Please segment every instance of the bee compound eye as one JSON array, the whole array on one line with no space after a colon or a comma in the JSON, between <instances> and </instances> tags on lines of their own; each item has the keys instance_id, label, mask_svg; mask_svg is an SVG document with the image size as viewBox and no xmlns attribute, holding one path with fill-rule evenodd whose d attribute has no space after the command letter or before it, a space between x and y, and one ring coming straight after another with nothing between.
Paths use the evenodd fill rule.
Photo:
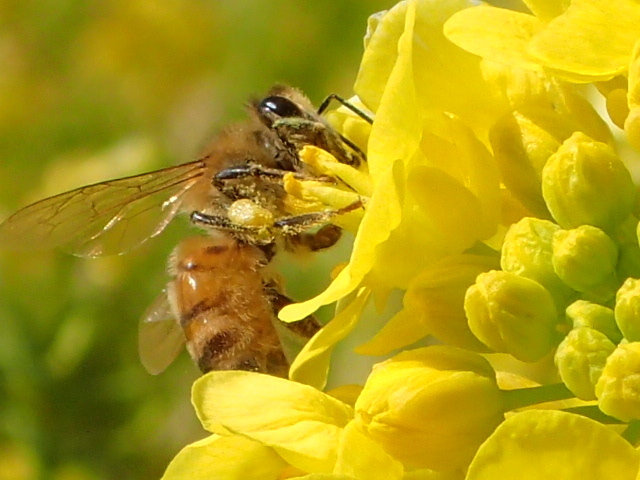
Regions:
<instances>
[{"instance_id":1,"label":"bee compound eye","mask_svg":"<svg viewBox=\"0 0 640 480\"><path fill-rule=\"evenodd\" d=\"M280 117L293 117L302 116L302 111L296 104L287 98L282 96L269 96L261 101L258 106L260 111L266 114L274 114Z\"/></svg>"}]
</instances>

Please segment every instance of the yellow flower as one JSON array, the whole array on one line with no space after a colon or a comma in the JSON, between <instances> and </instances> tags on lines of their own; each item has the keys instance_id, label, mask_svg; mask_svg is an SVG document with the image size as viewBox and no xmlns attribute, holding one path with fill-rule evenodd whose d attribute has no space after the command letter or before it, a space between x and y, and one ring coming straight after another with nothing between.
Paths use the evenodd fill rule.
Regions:
<instances>
[{"instance_id":1,"label":"yellow flower","mask_svg":"<svg viewBox=\"0 0 640 480\"><path fill-rule=\"evenodd\" d=\"M438 471L452 471L465 467L474 455L477 448L503 419L503 407L494 372L487 361L480 356L464 350L442 346L433 346L402 353L385 362L375 366L355 406L357 424L367 436L380 443L388 453L411 468L428 468Z\"/></svg>"},{"instance_id":2,"label":"yellow flower","mask_svg":"<svg viewBox=\"0 0 640 480\"><path fill-rule=\"evenodd\" d=\"M163 480L194 479L218 479L223 480L307 478L378 480L462 480L454 471L441 475L434 471L423 469L407 471L401 462L386 452L384 446L362 431L361 424L354 420L354 410L336 397L352 397L362 393L359 388L341 388L329 395L304 385L261 374L245 372L210 372L195 382L192 393L192 400L204 428L214 433L209 437L185 447L174 459L166 470ZM488 364L483 366L480 359L469 365L490 372Z\"/></svg>"},{"instance_id":3,"label":"yellow flower","mask_svg":"<svg viewBox=\"0 0 640 480\"><path fill-rule=\"evenodd\" d=\"M640 458L633 446L639 443L640 394L637 296L640 261L638 195L628 159L615 143L621 138L640 147L640 6L632 0L524 0L532 15L460 0L407 0L371 18L353 100L375 116L371 126L343 108L331 115L335 126L367 152L368 162L355 169L310 145L300 152L301 159L323 174L341 181L334 183L285 178L290 212L349 209L334 221L356 235L350 259L328 288L315 298L284 308L279 315L285 322L303 318L323 305L338 301L336 316L306 345L291 367L291 381L243 372L212 372L194 384L194 402L202 423L214 436L183 450L166 473L184 473L190 463L209 473L207 459L218 446L229 451L230 479L239 472L264 472L265 478L403 479L602 478L636 479ZM364 387L346 387L334 396L322 393L330 368L351 370L352 365L331 364L334 348L358 326L371 333L357 354L396 356L373 367ZM614 137L609 126L575 83L595 82L591 93L605 97L611 118L626 131ZM402 307L388 315L382 328L367 324L374 305L380 312L393 291L403 295ZM497 367L501 379L517 378L530 387L501 391L496 380ZM401 351L431 335L444 345ZM612 422L630 422L624 433L584 417ZM568 398L579 404L579 414L557 411ZM513 411L544 403L547 410Z\"/></svg>"}]
</instances>

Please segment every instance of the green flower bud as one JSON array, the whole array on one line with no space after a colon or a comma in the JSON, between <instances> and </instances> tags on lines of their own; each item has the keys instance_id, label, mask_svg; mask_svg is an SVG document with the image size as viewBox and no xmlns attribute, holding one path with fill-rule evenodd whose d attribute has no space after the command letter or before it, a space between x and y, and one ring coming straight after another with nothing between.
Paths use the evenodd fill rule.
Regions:
<instances>
[{"instance_id":1,"label":"green flower bud","mask_svg":"<svg viewBox=\"0 0 640 480\"><path fill-rule=\"evenodd\" d=\"M559 226L550 221L529 217L525 217L510 227L504 239L501 256L501 267L504 271L509 272L532 279L544 286L552 295L558 307L563 308L575 297L576 293L559 278L554 269L552 261L553 253L553 240L555 233L561 230Z\"/></svg>"},{"instance_id":2,"label":"green flower bud","mask_svg":"<svg viewBox=\"0 0 640 480\"><path fill-rule=\"evenodd\" d=\"M580 292L588 292L600 287L603 296L610 298L614 295L617 284L615 273L618 255L617 247L608 235L598 228L588 225L583 225L575 229L569 230L560 230L554 233L552 262L555 272L562 281L572 288Z\"/></svg>"},{"instance_id":3,"label":"green flower bud","mask_svg":"<svg viewBox=\"0 0 640 480\"><path fill-rule=\"evenodd\" d=\"M616 347L605 335L593 329L586 327L579 327L572 330L559 345L555 355L555 362L562 380L572 393L582 400L596 400L595 386L601 374L607 359L612 353Z\"/></svg>"},{"instance_id":4,"label":"green flower bud","mask_svg":"<svg viewBox=\"0 0 640 480\"><path fill-rule=\"evenodd\" d=\"M595 141L580 132L575 132L549 159L542 172L542 192L548 207L557 223L564 228L574 228L584 224L589 224L610 231L629 217L633 209L635 197L635 188L629 171L613 150L607 144Z\"/></svg>"},{"instance_id":5,"label":"green flower bud","mask_svg":"<svg viewBox=\"0 0 640 480\"><path fill-rule=\"evenodd\" d=\"M614 352L608 357L596 386L595 392L599 402L599 408L606 414L627 422L640 419L640 342L632 342L618 345Z\"/></svg>"},{"instance_id":6,"label":"green flower bud","mask_svg":"<svg viewBox=\"0 0 640 480\"><path fill-rule=\"evenodd\" d=\"M553 299L548 291L536 281L509 272L493 271L478 275L475 284L468 289L465 298L464 306L471 331L484 343L494 351L508 353L525 362L535 362L550 352L557 343L558 334L555 329L558 317Z\"/></svg>"},{"instance_id":7,"label":"green flower bud","mask_svg":"<svg viewBox=\"0 0 640 480\"><path fill-rule=\"evenodd\" d=\"M410 468L427 468L439 471L449 471L465 468L473 457L478 447L494 430L503 419L502 395L497 385L495 373L489 363L480 355L464 350L447 346L432 346L415 350L406 351L374 367L355 405L356 415L355 419L360 429L383 447L385 451Z\"/></svg>"},{"instance_id":8,"label":"green flower bud","mask_svg":"<svg viewBox=\"0 0 640 480\"><path fill-rule=\"evenodd\" d=\"M616 303L614 311L616 323L623 335L628 341L633 342L640 341L640 280L633 278L628 278L619 289L616 295Z\"/></svg>"},{"instance_id":9,"label":"green flower bud","mask_svg":"<svg viewBox=\"0 0 640 480\"><path fill-rule=\"evenodd\" d=\"M623 337L616 323L613 310L601 305L583 300L578 300L566 308L566 316L571 321L573 328L586 327L596 330L603 334L615 344L619 343Z\"/></svg>"}]
</instances>

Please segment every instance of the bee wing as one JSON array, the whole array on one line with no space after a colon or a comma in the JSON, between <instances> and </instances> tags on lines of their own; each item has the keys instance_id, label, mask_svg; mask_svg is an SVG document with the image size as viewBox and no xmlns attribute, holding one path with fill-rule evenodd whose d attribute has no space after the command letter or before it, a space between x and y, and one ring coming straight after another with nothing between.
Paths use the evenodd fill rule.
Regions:
<instances>
[{"instance_id":1,"label":"bee wing","mask_svg":"<svg viewBox=\"0 0 640 480\"><path fill-rule=\"evenodd\" d=\"M204 174L204 162L198 161L139 175L100 183L83 187L45 199L23 208L0 224L0 247L20 250L58 248L76 255L90 257L123 253L161 232L180 209L182 196Z\"/></svg>"},{"instance_id":2,"label":"bee wing","mask_svg":"<svg viewBox=\"0 0 640 480\"><path fill-rule=\"evenodd\" d=\"M156 375L165 370L175 359L181 350L185 342L184 334L172 311L165 289L154 301L144 314L139 323L139 353L141 362L149 373Z\"/></svg>"}]
</instances>

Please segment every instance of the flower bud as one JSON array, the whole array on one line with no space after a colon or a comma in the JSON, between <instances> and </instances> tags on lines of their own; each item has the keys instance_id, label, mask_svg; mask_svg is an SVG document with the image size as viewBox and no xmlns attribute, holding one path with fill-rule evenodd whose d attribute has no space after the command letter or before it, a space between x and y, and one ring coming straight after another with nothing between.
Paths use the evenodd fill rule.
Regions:
<instances>
[{"instance_id":1,"label":"flower bud","mask_svg":"<svg viewBox=\"0 0 640 480\"><path fill-rule=\"evenodd\" d=\"M572 330L559 345L555 355L555 362L562 380L572 393L582 400L596 400L595 386L601 374L608 356L616 349L615 345L603 334L593 329L586 327L579 327Z\"/></svg>"},{"instance_id":2,"label":"flower bud","mask_svg":"<svg viewBox=\"0 0 640 480\"><path fill-rule=\"evenodd\" d=\"M543 286L531 279L502 271L492 271L478 275L475 284L468 289L465 297L464 306L471 331L484 343L496 352L508 353L525 362L535 362L550 352L557 342L557 333L555 329L558 319L557 312L551 295Z\"/></svg>"},{"instance_id":3,"label":"flower bud","mask_svg":"<svg viewBox=\"0 0 640 480\"><path fill-rule=\"evenodd\" d=\"M469 463L479 446L503 419L502 397L496 382L495 373L489 363L478 354L447 346L432 346L404 352L374 367L356 404L356 421L366 434L383 446L384 450L410 468L427 468L439 471L447 471L463 468Z\"/></svg>"},{"instance_id":4,"label":"flower bud","mask_svg":"<svg viewBox=\"0 0 640 480\"><path fill-rule=\"evenodd\" d=\"M564 228L574 228L584 224L592 225L609 232L630 216L634 205L635 188L629 171L608 144L595 141L580 132L576 132L550 157L542 172L542 192L548 207L557 223Z\"/></svg>"},{"instance_id":5,"label":"flower bud","mask_svg":"<svg viewBox=\"0 0 640 480\"><path fill-rule=\"evenodd\" d=\"M622 339L622 335L616 323L613 310L601 305L583 300L578 300L566 308L566 317L571 321L573 328L586 327L596 330L603 334L615 344L619 343Z\"/></svg>"},{"instance_id":6,"label":"flower bud","mask_svg":"<svg viewBox=\"0 0 640 480\"><path fill-rule=\"evenodd\" d=\"M616 323L625 338L629 341L640 341L640 280L633 278L628 278L619 289L616 295L616 303L614 311Z\"/></svg>"},{"instance_id":7,"label":"flower bud","mask_svg":"<svg viewBox=\"0 0 640 480\"><path fill-rule=\"evenodd\" d=\"M576 229L555 231L553 238L553 249L552 262L555 272L562 281L575 290L582 292L588 292L600 287L601 293L609 298L614 295L616 287L615 271L618 255L617 247L608 235L598 228L588 225L582 225Z\"/></svg>"},{"instance_id":8,"label":"flower bud","mask_svg":"<svg viewBox=\"0 0 640 480\"><path fill-rule=\"evenodd\" d=\"M501 268L505 271L535 280L549 290L558 306L562 308L575 296L575 292L562 281L555 272L552 261L553 253L552 245L554 236L560 229L557 225L550 221L529 217L525 217L509 228L504 240L501 257Z\"/></svg>"},{"instance_id":9,"label":"flower bud","mask_svg":"<svg viewBox=\"0 0 640 480\"><path fill-rule=\"evenodd\" d=\"M599 408L606 414L627 422L640 419L640 361L640 342L632 342L618 345L614 352L608 357L596 386L595 392L599 402Z\"/></svg>"}]
</instances>

